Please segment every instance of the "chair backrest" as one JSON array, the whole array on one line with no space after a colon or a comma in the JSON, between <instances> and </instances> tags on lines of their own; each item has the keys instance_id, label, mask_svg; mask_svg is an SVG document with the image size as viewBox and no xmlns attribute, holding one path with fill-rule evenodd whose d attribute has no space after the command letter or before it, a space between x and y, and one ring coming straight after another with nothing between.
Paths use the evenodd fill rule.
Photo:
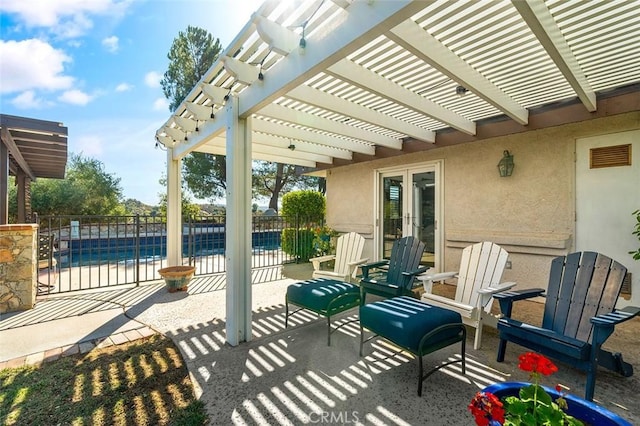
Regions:
<instances>
[{"instance_id":1,"label":"chair backrest","mask_svg":"<svg viewBox=\"0 0 640 426\"><path fill-rule=\"evenodd\" d=\"M38 260L50 260L52 256L54 247L55 239L55 235L50 235L42 233L39 233L38 238Z\"/></svg>"},{"instance_id":2,"label":"chair backrest","mask_svg":"<svg viewBox=\"0 0 640 426\"><path fill-rule=\"evenodd\" d=\"M419 266L425 248L425 244L416 238L411 236L407 236L394 241L390 255L387 275L386 279L387 283L396 285L411 284L405 283L405 279L402 275L403 272L408 272L416 270Z\"/></svg>"},{"instance_id":3,"label":"chair backrest","mask_svg":"<svg viewBox=\"0 0 640 426\"><path fill-rule=\"evenodd\" d=\"M610 313L614 310L622 285L627 270L624 266L604 255L593 252L578 252L555 258L551 264L549 280L546 296L542 327L588 343L592 337L593 326L589 319L597 315Z\"/></svg>"},{"instance_id":4,"label":"chair backrest","mask_svg":"<svg viewBox=\"0 0 640 426\"><path fill-rule=\"evenodd\" d=\"M349 263L361 259L362 253L364 249L365 238L356 232L352 232L339 236L336 243L336 252L334 272L342 274L347 274L351 273L349 266Z\"/></svg>"},{"instance_id":5,"label":"chair backrest","mask_svg":"<svg viewBox=\"0 0 640 426\"><path fill-rule=\"evenodd\" d=\"M472 306L477 306L477 302L479 297L478 290L499 284L508 258L508 252L498 245L491 242L481 242L468 246L463 250L461 260L456 290L455 300L462 303ZM484 307L488 313L491 309L491 302Z\"/></svg>"}]
</instances>

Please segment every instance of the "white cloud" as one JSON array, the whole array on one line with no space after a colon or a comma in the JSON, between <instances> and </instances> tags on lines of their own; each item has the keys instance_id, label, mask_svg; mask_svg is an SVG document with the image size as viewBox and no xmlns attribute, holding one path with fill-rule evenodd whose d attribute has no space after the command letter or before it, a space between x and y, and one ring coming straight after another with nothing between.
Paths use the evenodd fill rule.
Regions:
<instances>
[{"instance_id":1,"label":"white cloud","mask_svg":"<svg viewBox=\"0 0 640 426\"><path fill-rule=\"evenodd\" d=\"M39 39L30 39L21 41L8 41L0 40L0 56L2 60L2 67L0 67L0 79L2 83L0 87L0 93L10 93L33 89L43 89L47 90L68 89L73 85L74 77L64 75L64 64L73 60L62 51L54 48L49 44Z\"/></svg>"},{"instance_id":2,"label":"white cloud","mask_svg":"<svg viewBox=\"0 0 640 426\"><path fill-rule=\"evenodd\" d=\"M64 92L58 99L63 102L71 104L84 106L90 102L93 98L93 97L77 89L72 89L74 90L69 90Z\"/></svg>"},{"instance_id":3,"label":"white cloud","mask_svg":"<svg viewBox=\"0 0 640 426\"><path fill-rule=\"evenodd\" d=\"M52 102L49 102L41 98L38 98L33 90L29 90L20 94L10 101L16 108L23 109L38 109L50 106Z\"/></svg>"},{"instance_id":4,"label":"white cloud","mask_svg":"<svg viewBox=\"0 0 640 426\"><path fill-rule=\"evenodd\" d=\"M110 53L114 53L118 51L119 47L119 40L117 36L111 36L102 40L102 44Z\"/></svg>"},{"instance_id":5,"label":"white cloud","mask_svg":"<svg viewBox=\"0 0 640 426\"><path fill-rule=\"evenodd\" d=\"M158 98L153 104L153 110L158 111L168 111L169 107L169 103L167 99L165 98Z\"/></svg>"},{"instance_id":6,"label":"white cloud","mask_svg":"<svg viewBox=\"0 0 640 426\"><path fill-rule=\"evenodd\" d=\"M0 4L0 11L16 15L20 21L30 28L47 28L53 33L65 38L77 37L84 34L93 27L93 21L87 16L96 15L121 16L131 2L130 0L32 0L28 1L22 0L3 0Z\"/></svg>"},{"instance_id":7,"label":"white cloud","mask_svg":"<svg viewBox=\"0 0 640 426\"><path fill-rule=\"evenodd\" d=\"M160 87L160 81L162 80L163 76L157 72L153 71L151 71L146 74L144 78L144 81L147 86L153 88Z\"/></svg>"},{"instance_id":8,"label":"white cloud","mask_svg":"<svg viewBox=\"0 0 640 426\"><path fill-rule=\"evenodd\" d=\"M77 150L87 157L100 158L104 151L103 147L105 142L98 136L92 135L81 135L74 139L75 148L73 149Z\"/></svg>"},{"instance_id":9,"label":"white cloud","mask_svg":"<svg viewBox=\"0 0 640 426\"><path fill-rule=\"evenodd\" d=\"M130 90L133 89L133 86L127 83L121 83L116 86L116 92L125 92Z\"/></svg>"}]
</instances>

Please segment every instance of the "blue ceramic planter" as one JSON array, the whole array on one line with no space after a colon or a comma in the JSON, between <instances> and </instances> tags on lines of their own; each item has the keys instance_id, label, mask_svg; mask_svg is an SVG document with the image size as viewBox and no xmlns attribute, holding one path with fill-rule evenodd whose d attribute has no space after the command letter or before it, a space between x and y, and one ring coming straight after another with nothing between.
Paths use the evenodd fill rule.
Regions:
<instances>
[{"instance_id":1,"label":"blue ceramic planter","mask_svg":"<svg viewBox=\"0 0 640 426\"><path fill-rule=\"evenodd\" d=\"M605 426L632 426L632 424L618 415L594 403L572 395L568 394L563 397L567 402L568 407L566 411L570 415L590 425ZM530 383L520 382L506 382L504 383L497 383L484 388L482 392L489 392L501 399L508 396L518 396L519 390L523 387L530 385ZM554 389L544 386L541 387L555 400L561 395Z\"/></svg>"}]
</instances>

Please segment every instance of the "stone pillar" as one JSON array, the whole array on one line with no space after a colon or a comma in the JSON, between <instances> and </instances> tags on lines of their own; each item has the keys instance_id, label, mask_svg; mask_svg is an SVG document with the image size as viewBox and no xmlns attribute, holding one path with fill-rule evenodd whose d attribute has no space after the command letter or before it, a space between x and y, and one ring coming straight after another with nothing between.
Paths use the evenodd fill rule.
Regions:
<instances>
[{"instance_id":1,"label":"stone pillar","mask_svg":"<svg viewBox=\"0 0 640 426\"><path fill-rule=\"evenodd\" d=\"M38 224L17 224L15 225L0 225L0 313L31 309L35 305L37 289L37 263L38 259L37 246L37 234Z\"/></svg>"}]
</instances>

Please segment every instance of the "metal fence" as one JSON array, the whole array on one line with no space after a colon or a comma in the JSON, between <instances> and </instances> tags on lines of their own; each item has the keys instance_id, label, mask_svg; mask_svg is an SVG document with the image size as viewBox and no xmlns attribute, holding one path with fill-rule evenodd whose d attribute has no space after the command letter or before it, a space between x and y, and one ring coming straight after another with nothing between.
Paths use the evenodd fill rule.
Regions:
<instances>
[{"instance_id":1,"label":"metal fence","mask_svg":"<svg viewBox=\"0 0 640 426\"><path fill-rule=\"evenodd\" d=\"M40 250L41 260L49 260L48 264L54 266L39 271L39 292L55 293L106 287L161 279L157 271L166 265L166 216L128 216L48 216L38 218L39 228L39 240L52 241L51 250ZM309 252L300 248L312 246L312 224L298 220L292 225L279 216L254 216L252 223L252 268L264 268L307 259ZM225 249L225 216L203 216L184 219L182 229L183 263L196 266L196 276L226 272ZM288 255L283 249L283 234L288 242Z\"/></svg>"}]
</instances>

